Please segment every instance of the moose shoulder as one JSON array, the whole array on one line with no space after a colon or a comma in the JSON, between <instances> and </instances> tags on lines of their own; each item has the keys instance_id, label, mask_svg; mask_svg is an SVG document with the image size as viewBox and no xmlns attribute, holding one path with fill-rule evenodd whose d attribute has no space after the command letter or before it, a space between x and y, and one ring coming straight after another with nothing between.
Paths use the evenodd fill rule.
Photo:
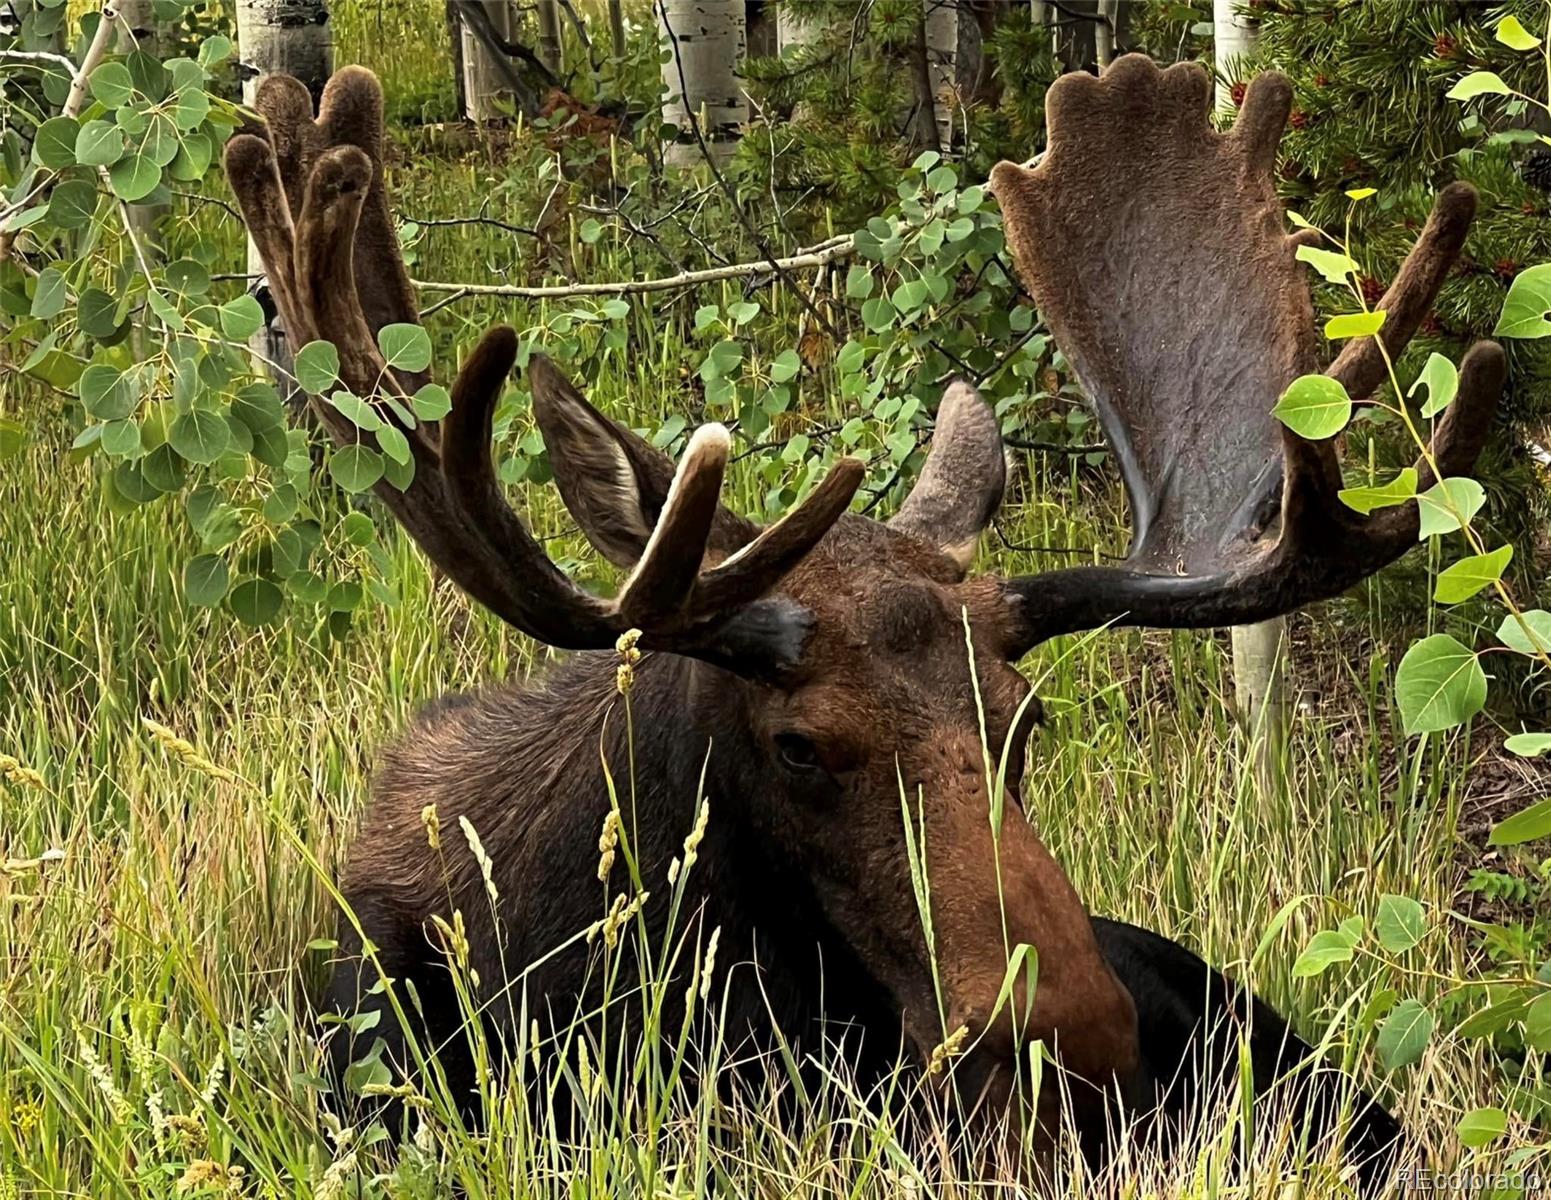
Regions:
<instances>
[{"instance_id":1,"label":"moose shoulder","mask_svg":"<svg viewBox=\"0 0 1551 1200\"><path fill-rule=\"evenodd\" d=\"M613 601L585 594L553 565L502 496L488 452L492 409L518 353L511 330L489 331L459 373L446 422L409 428L414 481L378 493L432 560L476 600L529 636L576 653L532 688L506 687L437 704L387 753L343 889L375 954L340 967L334 998L344 1010L385 1004L378 973L413 984L420 1003L410 1019L458 1089L471 1081L445 956L460 953L494 994L483 1020L510 1041L520 1009L502 971L543 959L519 984L533 1012L569 1013L590 1000L585 946L543 958L623 890L621 867L600 873L598 837L612 808L606 774L636 780L630 845L643 881L663 879L708 802L691 903L721 933L730 1025L758 1040L774 1026L799 1039L827 1019L859 1030L859 1056L882 1068L904 1047L922 1060L961 1026L971 1048L952 1073L961 1092L992 1113L1012 1104L1020 1048L1042 1038L1073 1084L1039 1093L1040 1128L1063 1116L1101 1143L1110 1097L1175 1112L1203 1087L1195 1053L1224 1023L1251 1019L1256 1083L1263 1087L1309 1052L1274 1014L1181 948L1138 929L1093 921L1028 821L1009 813L993 843L984 747L1007 752L1006 794L1016 797L1036 704L1013 664L1045 637L1110 623L1200 627L1259 620L1340 592L1416 542L1414 503L1362 516L1340 505L1336 448L1282 432L1268 414L1289 379L1318 369L1311 305L1270 179L1290 88L1274 74L1254 82L1233 132L1211 131L1205 73L1127 56L1098 78L1065 76L1050 90L1050 151L1034 171L1003 164L993 175L1018 269L1098 409L1125 476L1137 536L1127 564L1011 578L967 575L976 540L1001 500L1004 455L996 419L970 386L954 384L938 406L933 448L911 495L887 524L846 513L862 469L845 459L782 521L762 529L719 504L729 438L716 425L698 431L678 465L594 409L540 356L526 374L563 501L594 545L629 574ZM381 93L371 74L351 67L329 82L316 123L301 85L277 76L257 94L269 135L233 138L225 166L291 337L334 341L344 384L364 397L417 387L382 362L373 335L385 323L417 320L381 183ZM1474 194L1448 188L1386 300L1385 351L1397 355L1426 312L1466 233ZM1502 352L1488 343L1472 350L1421 475L1467 471L1480 447L1502 381ZM1040 969L1032 1006L1002 1002L1008 945L1032 946ZM1379 384L1384 354L1368 339L1329 367L1359 397ZM918 816L935 942L928 946L913 884L901 796ZM1353 1152L1380 1149L1399 1131L1374 1107L1345 1134ZM626 730L613 647L638 636ZM427 846L428 818L477 830L484 860L460 836ZM391 1014L377 1026L398 1066L411 1065ZM370 438L323 405L319 416L345 441ZM1303 1092L1311 1121L1334 1122L1313 1086ZM641 910L649 928L664 921L660 899Z\"/></svg>"}]
</instances>

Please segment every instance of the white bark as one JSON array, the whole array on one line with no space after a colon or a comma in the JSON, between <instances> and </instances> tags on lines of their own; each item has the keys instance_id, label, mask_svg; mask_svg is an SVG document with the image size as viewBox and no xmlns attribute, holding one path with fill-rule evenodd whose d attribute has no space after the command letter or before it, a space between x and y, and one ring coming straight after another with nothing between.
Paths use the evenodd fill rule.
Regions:
<instances>
[{"instance_id":1,"label":"white bark","mask_svg":"<svg viewBox=\"0 0 1551 1200\"><path fill-rule=\"evenodd\" d=\"M1258 24L1241 10L1246 0L1213 0L1214 54L1219 79L1216 90L1216 105L1219 111L1232 111L1231 86L1239 78L1243 60L1253 51L1258 32Z\"/></svg>"},{"instance_id":2,"label":"white bark","mask_svg":"<svg viewBox=\"0 0 1551 1200\"><path fill-rule=\"evenodd\" d=\"M563 68L561 24L561 17L557 0L537 0L536 9L538 36L536 52L541 62L552 72L559 75Z\"/></svg>"},{"instance_id":3,"label":"white bark","mask_svg":"<svg viewBox=\"0 0 1551 1200\"><path fill-rule=\"evenodd\" d=\"M661 75L664 89L663 120L682 130L679 140L665 148L665 161L683 167L701 160L701 151L693 136L692 115L713 157L722 163L731 155L749 115L741 71L746 52L746 21L744 0L656 0L659 31L667 52Z\"/></svg>"},{"instance_id":4,"label":"white bark","mask_svg":"<svg viewBox=\"0 0 1551 1200\"><path fill-rule=\"evenodd\" d=\"M1236 702L1239 716L1251 738L1250 747L1256 776L1263 790L1272 783L1289 712L1287 680L1287 619L1275 618L1266 622L1232 628L1231 635ZM1234 108L1231 91L1245 57L1254 50L1257 25L1240 11L1242 0L1213 0L1214 43L1218 80L1215 103L1220 112L1231 113Z\"/></svg>"},{"instance_id":5,"label":"white bark","mask_svg":"<svg viewBox=\"0 0 1551 1200\"><path fill-rule=\"evenodd\" d=\"M1115 34L1119 16L1121 0L1099 0L1097 14L1099 18L1094 29L1096 62L1101 71L1108 67L1114 56L1115 48Z\"/></svg>"},{"instance_id":6,"label":"white bark","mask_svg":"<svg viewBox=\"0 0 1551 1200\"><path fill-rule=\"evenodd\" d=\"M326 0L237 0L238 55L247 70L243 83L243 104L252 105L259 77L266 74L285 73L299 79L316 97L332 72L332 44ZM296 398L294 386L289 386L292 349L278 323L259 330L249 341L255 354L279 367L275 383L288 403ZM250 239L248 246L248 271L255 274L263 272L262 261Z\"/></svg>"},{"instance_id":7,"label":"white bark","mask_svg":"<svg viewBox=\"0 0 1551 1200\"><path fill-rule=\"evenodd\" d=\"M118 0L114 7L120 19L115 33L115 52L125 54L138 49L161 59L166 56L167 47L164 43L165 27L156 21L153 0ZM169 211L169 205L140 203L125 206L123 212L133 237L147 261L160 261L163 256L163 246L160 234L160 223ZM132 328L131 339L137 354L144 354L148 328L142 323Z\"/></svg>"},{"instance_id":8,"label":"white bark","mask_svg":"<svg viewBox=\"0 0 1551 1200\"><path fill-rule=\"evenodd\" d=\"M494 58L493 53L471 30L465 20L459 24L459 33L463 76L464 116L469 120L480 123L501 119L510 112L499 105L503 98L509 105L512 98L504 76ZM504 40L514 40L517 23L517 15L511 0L478 0L490 19L493 28Z\"/></svg>"},{"instance_id":9,"label":"white bark","mask_svg":"<svg viewBox=\"0 0 1551 1200\"><path fill-rule=\"evenodd\" d=\"M925 19L925 35L928 71L931 83L934 114L937 127L939 148L946 150L952 146L958 93L957 74L960 14L956 0L924 0L926 6Z\"/></svg>"},{"instance_id":10,"label":"white bark","mask_svg":"<svg viewBox=\"0 0 1551 1200\"><path fill-rule=\"evenodd\" d=\"M810 45L817 37L817 29L808 21L802 19L792 12L787 4L781 2L776 11L778 52L784 52L788 47Z\"/></svg>"}]
</instances>

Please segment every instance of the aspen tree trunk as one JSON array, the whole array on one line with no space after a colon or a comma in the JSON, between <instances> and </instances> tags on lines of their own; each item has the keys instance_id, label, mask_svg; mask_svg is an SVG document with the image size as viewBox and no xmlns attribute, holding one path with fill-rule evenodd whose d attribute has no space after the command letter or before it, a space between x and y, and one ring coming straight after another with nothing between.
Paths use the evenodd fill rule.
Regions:
<instances>
[{"instance_id":1,"label":"aspen tree trunk","mask_svg":"<svg viewBox=\"0 0 1551 1200\"><path fill-rule=\"evenodd\" d=\"M937 148L945 151L952 147L954 139L954 121L957 108L958 81L959 13L958 0L925 0L924 30L927 70L930 83L932 110L937 132Z\"/></svg>"},{"instance_id":2,"label":"aspen tree trunk","mask_svg":"<svg viewBox=\"0 0 1551 1200\"><path fill-rule=\"evenodd\" d=\"M252 105L260 76L273 73L288 73L306 85L316 100L331 73L333 54L328 9L325 0L236 0L239 57L244 69L243 104ZM273 303L264 298L269 321L250 340L250 348L264 361L274 364L275 381L284 400L293 404L302 399L291 382L292 348L275 316ZM262 273L262 261L250 239L248 246L248 269L251 274Z\"/></svg>"},{"instance_id":3,"label":"aspen tree trunk","mask_svg":"<svg viewBox=\"0 0 1551 1200\"><path fill-rule=\"evenodd\" d=\"M562 52L561 17L557 0L537 0L536 9L538 32L537 54L539 58L551 72L559 74L563 68Z\"/></svg>"},{"instance_id":4,"label":"aspen tree trunk","mask_svg":"<svg viewBox=\"0 0 1551 1200\"><path fill-rule=\"evenodd\" d=\"M667 52L661 75L664 88L663 121L682 130L679 139L664 149L667 164L688 167L701 159L701 150L693 135L692 115L712 156L719 166L730 157L749 115L741 71L746 51L746 20L744 0L656 0L659 33Z\"/></svg>"},{"instance_id":5,"label":"aspen tree trunk","mask_svg":"<svg viewBox=\"0 0 1551 1200\"><path fill-rule=\"evenodd\" d=\"M1109 66L1115 55L1116 43L1116 26L1118 22L1120 7L1120 0L1099 0L1097 11L1098 18L1094 30L1096 63L1101 71Z\"/></svg>"},{"instance_id":6,"label":"aspen tree trunk","mask_svg":"<svg viewBox=\"0 0 1551 1200\"><path fill-rule=\"evenodd\" d=\"M1231 631L1233 669L1238 713L1248 733L1256 777L1263 790L1273 785L1289 713L1287 679L1287 623L1284 616L1252 625L1234 627ZM1232 84L1239 76L1243 58L1253 50L1257 26L1240 11L1242 0L1213 0L1215 62L1219 76L1215 102L1220 113L1232 114L1235 107L1232 97Z\"/></svg>"},{"instance_id":7,"label":"aspen tree trunk","mask_svg":"<svg viewBox=\"0 0 1551 1200\"><path fill-rule=\"evenodd\" d=\"M479 123L500 119L507 115L499 103L504 99L509 103L512 99L506 77L492 50L474 34L466 21L459 21L459 56L462 66L463 113L466 119ZM478 0L496 33L505 40L514 40L517 20L515 9L510 0Z\"/></svg>"},{"instance_id":8,"label":"aspen tree trunk","mask_svg":"<svg viewBox=\"0 0 1551 1200\"><path fill-rule=\"evenodd\" d=\"M778 4L776 13L777 31L777 48L779 54L791 46L804 46L812 43L816 35L814 26L793 12L785 2Z\"/></svg>"}]
</instances>

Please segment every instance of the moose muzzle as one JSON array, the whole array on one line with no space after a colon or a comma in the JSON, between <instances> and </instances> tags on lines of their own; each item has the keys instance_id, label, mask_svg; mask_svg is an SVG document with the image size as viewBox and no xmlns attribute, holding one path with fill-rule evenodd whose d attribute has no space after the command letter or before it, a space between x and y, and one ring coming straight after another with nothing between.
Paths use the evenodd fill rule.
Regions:
<instances>
[{"instance_id":1,"label":"moose muzzle","mask_svg":"<svg viewBox=\"0 0 1551 1200\"><path fill-rule=\"evenodd\" d=\"M932 935L949 1042L957 1031L964 1052L951 1069L963 1103L995 1118L1010 1110L1018 1077L1029 1078L1029 1048L1037 1039L1053 1054L1061 1071L1046 1069L1036 1108L1045 1135L1067 1096L1077 1125L1104 1105L1106 1094L1131 1091L1139 1062L1135 1005L1103 957L1086 912L1068 879L1025 819L1014 795L995 820L978 736L946 733L931 736L920 750L918 789L911 801L921 820L930 893ZM918 1032L912 1031L924 1055L932 1052Z\"/></svg>"}]
</instances>

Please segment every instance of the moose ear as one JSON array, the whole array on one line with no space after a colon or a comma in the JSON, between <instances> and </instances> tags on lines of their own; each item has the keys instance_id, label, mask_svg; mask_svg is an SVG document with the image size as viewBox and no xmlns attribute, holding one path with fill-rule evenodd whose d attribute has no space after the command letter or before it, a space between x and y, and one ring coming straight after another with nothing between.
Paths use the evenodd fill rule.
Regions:
<instances>
[{"instance_id":1,"label":"moose ear","mask_svg":"<svg viewBox=\"0 0 1551 1200\"><path fill-rule=\"evenodd\" d=\"M935 546L967 570L979 538L1000 505L1006 481L1005 451L995 414L973 386L960 380L950 385L939 406L930 452L917 483L888 525Z\"/></svg>"},{"instance_id":2,"label":"moose ear","mask_svg":"<svg viewBox=\"0 0 1551 1200\"><path fill-rule=\"evenodd\" d=\"M622 567L632 567L643 554L670 490L675 470L672 460L631 431L601 414L546 358L534 356L527 373L533 396L533 410L548 452L554 480L566 506L593 546L608 560ZM737 551L757 534L755 527L723 508L718 509L706 546L725 555Z\"/></svg>"}]
</instances>

